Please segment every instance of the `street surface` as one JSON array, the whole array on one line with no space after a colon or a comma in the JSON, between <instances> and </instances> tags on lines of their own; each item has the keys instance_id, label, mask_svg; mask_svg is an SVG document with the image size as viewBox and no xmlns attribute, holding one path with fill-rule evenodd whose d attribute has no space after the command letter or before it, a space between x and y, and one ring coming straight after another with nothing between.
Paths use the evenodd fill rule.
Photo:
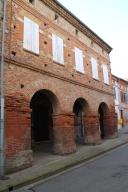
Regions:
<instances>
[{"instance_id":1,"label":"street surface","mask_svg":"<svg viewBox=\"0 0 128 192\"><path fill-rule=\"evenodd\" d=\"M27 190L22 190L24 192L31 192L29 191L37 192L128 192L128 145L119 148L110 153L108 153L96 160L85 165L80 166L82 167L75 168L63 174L53 178L43 183L33 187ZM21 192L21 190L16 190L18 191L16 192Z\"/></svg>"}]
</instances>

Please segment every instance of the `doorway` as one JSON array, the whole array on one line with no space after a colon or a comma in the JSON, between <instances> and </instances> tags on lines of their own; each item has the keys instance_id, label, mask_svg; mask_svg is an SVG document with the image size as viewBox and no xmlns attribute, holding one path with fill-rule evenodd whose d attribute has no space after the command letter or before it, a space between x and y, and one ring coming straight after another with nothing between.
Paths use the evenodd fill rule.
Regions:
<instances>
[{"instance_id":1,"label":"doorway","mask_svg":"<svg viewBox=\"0 0 128 192\"><path fill-rule=\"evenodd\" d=\"M53 113L53 106L55 106L55 97L52 92L51 92L48 90L40 90L34 94L31 100L30 106L32 110L31 115L31 143L33 151L48 152L52 152L54 139L53 136L53 121L52 117Z\"/></svg>"},{"instance_id":2,"label":"doorway","mask_svg":"<svg viewBox=\"0 0 128 192\"><path fill-rule=\"evenodd\" d=\"M108 108L107 104L103 103L101 103L98 110L99 114L99 123L100 135L101 139L103 139L107 137L107 128L108 130L107 125L107 120Z\"/></svg>"},{"instance_id":3,"label":"doorway","mask_svg":"<svg viewBox=\"0 0 128 192\"><path fill-rule=\"evenodd\" d=\"M84 118L85 114L85 110L87 106L87 102L82 98L78 98L75 102L73 107L73 111L75 115L74 118L74 122L75 134L75 138L76 144L84 144L85 140L85 123Z\"/></svg>"}]
</instances>

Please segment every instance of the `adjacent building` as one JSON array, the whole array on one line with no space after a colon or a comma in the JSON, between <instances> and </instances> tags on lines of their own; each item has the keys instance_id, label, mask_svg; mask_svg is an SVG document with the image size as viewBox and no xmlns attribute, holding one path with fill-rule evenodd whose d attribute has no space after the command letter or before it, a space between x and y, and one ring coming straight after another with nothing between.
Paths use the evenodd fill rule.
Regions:
<instances>
[{"instance_id":1,"label":"adjacent building","mask_svg":"<svg viewBox=\"0 0 128 192\"><path fill-rule=\"evenodd\" d=\"M46 145L49 145L52 152L59 154L67 154L76 152L78 144L98 144L105 138L112 138L117 136L117 117L115 111L112 89L112 79L109 54L112 48L105 42L88 27L77 18L57 1L49 0L7 0L7 21L5 49L5 98L6 152L6 171L11 171L16 170L30 166L33 160L33 153L37 150L42 151L47 149Z\"/></svg>"},{"instance_id":2,"label":"adjacent building","mask_svg":"<svg viewBox=\"0 0 128 192\"><path fill-rule=\"evenodd\" d=\"M122 128L128 126L128 81L113 75L112 77L113 85L113 91L115 102L115 108L118 118L118 128Z\"/></svg>"}]
</instances>

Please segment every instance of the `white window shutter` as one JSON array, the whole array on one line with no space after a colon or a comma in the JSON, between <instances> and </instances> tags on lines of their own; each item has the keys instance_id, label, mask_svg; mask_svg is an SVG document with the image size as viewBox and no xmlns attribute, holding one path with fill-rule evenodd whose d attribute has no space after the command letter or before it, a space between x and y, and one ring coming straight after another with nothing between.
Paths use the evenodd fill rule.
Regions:
<instances>
[{"instance_id":1,"label":"white window shutter","mask_svg":"<svg viewBox=\"0 0 128 192\"><path fill-rule=\"evenodd\" d=\"M80 49L79 51L79 59L80 71L84 73L84 69L83 58L83 53Z\"/></svg>"},{"instance_id":2,"label":"white window shutter","mask_svg":"<svg viewBox=\"0 0 128 192\"><path fill-rule=\"evenodd\" d=\"M23 48L24 48L31 51L31 39L32 31L30 30L31 28L31 24L30 20L26 17L24 17L24 33Z\"/></svg>"},{"instance_id":3,"label":"white window shutter","mask_svg":"<svg viewBox=\"0 0 128 192\"><path fill-rule=\"evenodd\" d=\"M95 77L98 81L98 67L97 60L95 60Z\"/></svg>"},{"instance_id":4,"label":"white window shutter","mask_svg":"<svg viewBox=\"0 0 128 192\"><path fill-rule=\"evenodd\" d=\"M38 55L39 53L39 25L33 22L32 23L32 48L33 52L37 53Z\"/></svg>"},{"instance_id":5,"label":"white window shutter","mask_svg":"<svg viewBox=\"0 0 128 192\"><path fill-rule=\"evenodd\" d=\"M57 39L55 35L53 33L52 35L52 48L53 56L53 60L57 61Z\"/></svg>"},{"instance_id":6,"label":"white window shutter","mask_svg":"<svg viewBox=\"0 0 128 192\"><path fill-rule=\"evenodd\" d=\"M83 58L83 53L80 49L75 47L75 56L76 70L83 73L84 73L84 69Z\"/></svg>"},{"instance_id":7,"label":"white window shutter","mask_svg":"<svg viewBox=\"0 0 128 192\"><path fill-rule=\"evenodd\" d=\"M24 35L23 48L25 48L25 49L33 52L39 54L39 25L32 21L26 17L24 17Z\"/></svg>"},{"instance_id":8,"label":"white window shutter","mask_svg":"<svg viewBox=\"0 0 128 192\"><path fill-rule=\"evenodd\" d=\"M103 64L102 67L103 67L103 71L104 83L109 84L108 70L107 65Z\"/></svg>"},{"instance_id":9,"label":"white window shutter","mask_svg":"<svg viewBox=\"0 0 128 192\"><path fill-rule=\"evenodd\" d=\"M98 80L98 67L97 60L93 58L91 58L92 68L92 77Z\"/></svg>"},{"instance_id":10,"label":"white window shutter","mask_svg":"<svg viewBox=\"0 0 128 192\"><path fill-rule=\"evenodd\" d=\"M77 70L79 71L79 55L78 50L79 49L75 48L75 57L76 69Z\"/></svg>"},{"instance_id":11,"label":"white window shutter","mask_svg":"<svg viewBox=\"0 0 128 192\"><path fill-rule=\"evenodd\" d=\"M63 47L64 47L63 43L63 39L62 39L58 37L58 61L62 64L64 64L64 54Z\"/></svg>"},{"instance_id":12,"label":"white window shutter","mask_svg":"<svg viewBox=\"0 0 128 192\"><path fill-rule=\"evenodd\" d=\"M52 48L53 56L53 60L61 64L64 64L64 50L63 39L62 39L54 34L52 34Z\"/></svg>"}]
</instances>

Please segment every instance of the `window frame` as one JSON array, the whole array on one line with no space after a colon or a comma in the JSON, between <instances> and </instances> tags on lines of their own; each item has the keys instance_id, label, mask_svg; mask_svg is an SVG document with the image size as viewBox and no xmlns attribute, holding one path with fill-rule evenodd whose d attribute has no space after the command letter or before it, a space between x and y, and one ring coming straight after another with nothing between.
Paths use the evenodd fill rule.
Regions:
<instances>
[{"instance_id":1,"label":"window frame","mask_svg":"<svg viewBox=\"0 0 128 192\"><path fill-rule=\"evenodd\" d=\"M76 71L81 73L84 74L85 74L84 65L84 57L83 52L80 48L76 47L75 47L74 51L75 49L75 69Z\"/></svg>"},{"instance_id":2,"label":"window frame","mask_svg":"<svg viewBox=\"0 0 128 192\"><path fill-rule=\"evenodd\" d=\"M91 57L92 73L92 78L96 80L99 80L99 74L98 71L99 73L98 68L98 64L97 59L96 59L93 57Z\"/></svg>"},{"instance_id":3,"label":"window frame","mask_svg":"<svg viewBox=\"0 0 128 192\"><path fill-rule=\"evenodd\" d=\"M59 36L54 33L52 33L52 53L53 61L54 61L62 65L64 65L64 40Z\"/></svg>"},{"instance_id":4,"label":"window frame","mask_svg":"<svg viewBox=\"0 0 128 192\"><path fill-rule=\"evenodd\" d=\"M39 50L40 52L39 47L39 25L30 19L28 17L24 16L24 22L23 37L23 49L26 49L24 50L29 51L35 54L39 55Z\"/></svg>"},{"instance_id":5,"label":"window frame","mask_svg":"<svg viewBox=\"0 0 128 192\"><path fill-rule=\"evenodd\" d=\"M102 64L102 65L103 76L104 84L109 85L110 84L109 81L109 77L108 68L107 64Z\"/></svg>"}]
</instances>

